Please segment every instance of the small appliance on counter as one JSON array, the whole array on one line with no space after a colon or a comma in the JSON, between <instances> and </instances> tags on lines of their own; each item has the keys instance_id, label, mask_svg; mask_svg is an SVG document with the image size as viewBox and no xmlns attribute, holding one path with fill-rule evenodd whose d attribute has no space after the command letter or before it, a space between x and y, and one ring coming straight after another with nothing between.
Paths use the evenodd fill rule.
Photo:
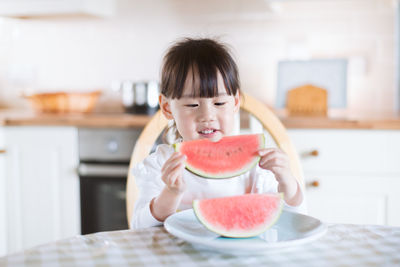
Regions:
<instances>
[{"instance_id":1,"label":"small appliance on counter","mask_svg":"<svg viewBox=\"0 0 400 267\"><path fill-rule=\"evenodd\" d=\"M145 81L135 82L129 80L120 82L118 84L114 84L113 89L118 91L121 93L122 101L123 106L126 112L130 113L151 115L155 113L158 109L159 83L156 81Z\"/></svg>"}]
</instances>

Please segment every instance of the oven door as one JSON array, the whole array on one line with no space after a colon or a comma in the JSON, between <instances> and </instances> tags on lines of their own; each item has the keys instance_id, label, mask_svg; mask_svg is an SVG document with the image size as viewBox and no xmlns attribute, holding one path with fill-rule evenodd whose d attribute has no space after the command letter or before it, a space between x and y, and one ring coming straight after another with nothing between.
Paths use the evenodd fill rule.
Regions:
<instances>
[{"instance_id":1,"label":"oven door","mask_svg":"<svg viewBox=\"0 0 400 267\"><path fill-rule=\"evenodd\" d=\"M96 232L105 231L128 229L126 210L126 181L129 168L129 164L115 164L93 163L81 163L79 166L80 186L81 208L81 230L82 234L87 234Z\"/></svg>"}]
</instances>

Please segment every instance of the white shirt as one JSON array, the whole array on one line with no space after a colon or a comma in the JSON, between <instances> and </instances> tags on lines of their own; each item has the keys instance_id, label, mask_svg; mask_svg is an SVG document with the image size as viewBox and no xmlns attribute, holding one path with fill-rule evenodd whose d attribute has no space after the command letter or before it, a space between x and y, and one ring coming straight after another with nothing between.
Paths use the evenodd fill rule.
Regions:
<instances>
[{"instance_id":1,"label":"white shirt","mask_svg":"<svg viewBox=\"0 0 400 267\"><path fill-rule=\"evenodd\" d=\"M186 190L184 193L180 204L177 210L183 210L191 208L193 200L197 199L212 198L239 195L247 193L258 193L277 192L277 188L278 184L272 172L260 168L258 165L249 171L239 176L226 179L204 179L184 169L183 178L186 184ZM155 152L151 154L142 162L136 165L132 170L137 185L139 190L139 195L135 204L133 216L131 222L130 228L134 229L145 228L163 224L152 216L150 209L150 204L151 200L159 195L165 185L161 178L161 169L164 163L174 152L173 146L163 144L158 146ZM303 203L295 207L285 204L284 208L292 211L306 213L305 200Z\"/></svg>"}]
</instances>

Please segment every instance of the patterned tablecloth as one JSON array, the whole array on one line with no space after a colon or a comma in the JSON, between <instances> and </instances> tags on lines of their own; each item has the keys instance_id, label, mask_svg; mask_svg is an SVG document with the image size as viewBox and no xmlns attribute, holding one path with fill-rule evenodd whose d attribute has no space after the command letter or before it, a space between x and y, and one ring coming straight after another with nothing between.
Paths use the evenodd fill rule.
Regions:
<instances>
[{"instance_id":1,"label":"patterned tablecloth","mask_svg":"<svg viewBox=\"0 0 400 267\"><path fill-rule=\"evenodd\" d=\"M315 241L282 251L260 255L233 255L204 250L190 244L171 235L162 227L158 227L135 231L126 230L122 231L104 232L88 235L78 236L52 243L39 246L0 258L0 266L142 266L263 266L379 266L400 266L400 228L396 227L332 224L325 235Z\"/></svg>"}]
</instances>

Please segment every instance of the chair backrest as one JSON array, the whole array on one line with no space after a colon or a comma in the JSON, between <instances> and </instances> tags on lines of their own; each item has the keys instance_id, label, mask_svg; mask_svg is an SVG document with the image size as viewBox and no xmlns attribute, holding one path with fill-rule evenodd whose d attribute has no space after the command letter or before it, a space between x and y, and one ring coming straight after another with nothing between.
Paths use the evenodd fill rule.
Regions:
<instances>
[{"instance_id":1,"label":"chair backrest","mask_svg":"<svg viewBox=\"0 0 400 267\"><path fill-rule=\"evenodd\" d=\"M300 185L304 188L304 183L303 174L298 155L291 141L285 128L276 115L264 104L252 97L242 92L243 97L241 103L241 108L256 118L269 133L279 148L286 152L290 159L291 168ZM137 141L132 154L129 170L134 166L145 159L149 154L159 136L168 124L167 120L159 110L148 123L143 130ZM128 221L130 226L131 217L133 213L134 205L139 192L135 182L135 179L130 170L129 172L127 183L126 202Z\"/></svg>"}]
</instances>

